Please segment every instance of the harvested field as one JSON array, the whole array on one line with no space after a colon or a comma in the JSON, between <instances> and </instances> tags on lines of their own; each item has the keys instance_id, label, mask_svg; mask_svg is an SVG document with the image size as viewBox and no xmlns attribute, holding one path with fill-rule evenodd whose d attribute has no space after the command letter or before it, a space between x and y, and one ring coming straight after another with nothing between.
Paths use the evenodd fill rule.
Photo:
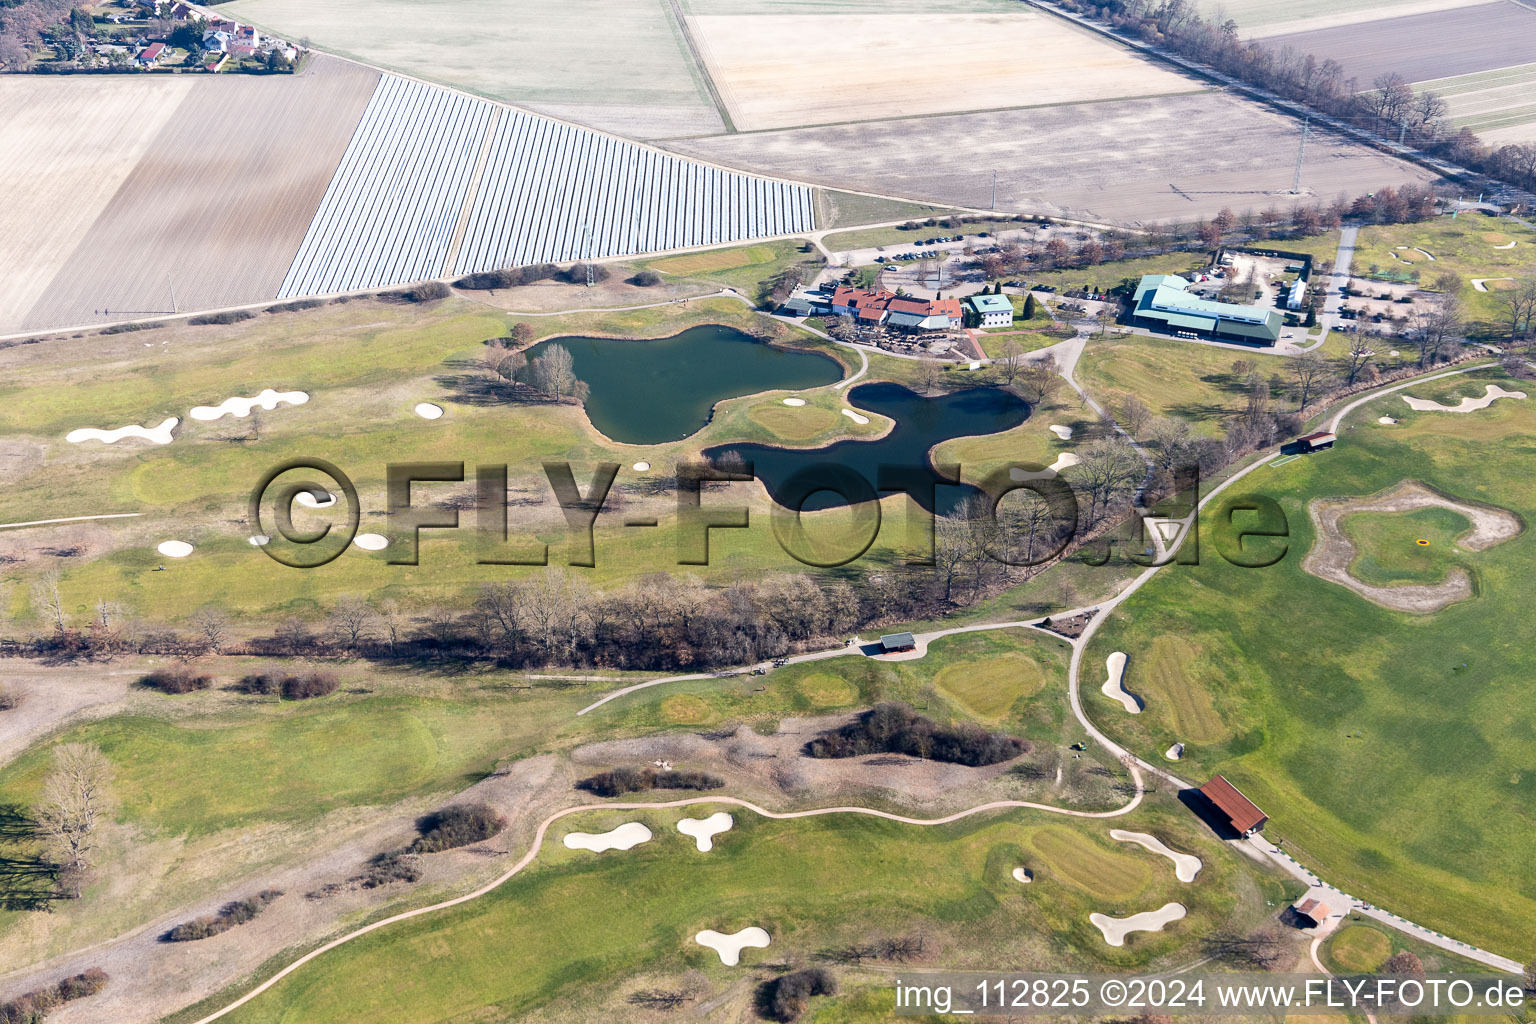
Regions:
<instances>
[{"instance_id":1,"label":"harvested field","mask_svg":"<svg viewBox=\"0 0 1536 1024\"><path fill-rule=\"evenodd\" d=\"M1439 584L1378 586L1365 583L1350 572L1356 549L1339 522L1347 515L1361 512L1403 512L1424 508L1445 508L1465 516L1474 527L1457 540L1458 545L1472 552L1485 550L1517 536L1523 527L1519 517L1506 510L1450 498L1414 481L1407 481L1374 497L1315 499L1308 507L1319 537L1303 563L1303 569L1316 577L1345 586L1372 602L1394 610L1426 615L1473 596L1472 581L1464 569L1454 566Z\"/></svg>"},{"instance_id":2,"label":"harvested field","mask_svg":"<svg viewBox=\"0 0 1536 1024\"><path fill-rule=\"evenodd\" d=\"M1244 40L1343 26L1479 4L1487 0L1290 0L1282 4L1274 0L1199 0L1198 6L1205 17L1223 16L1235 20Z\"/></svg>"},{"instance_id":3,"label":"harvested field","mask_svg":"<svg viewBox=\"0 0 1536 1024\"><path fill-rule=\"evenodd\" d=\"M748 131L1010 107L1024 103L1039 105L1199 91L1203 86L1136 56L1132 52L1055 17L1035 12L984 14L893 14L888 11L868 14L731 15L690 17L689 26L737 130ZM806 46L808 39L858 40L858 46ZM893 88L893 69L900 68L900 86Z\"/></svg>"},{"instance_id":4,"label":"harvested field","mask_svg":"<svg viewBox=\"0 0 1536 1024\"><path fill-rule=\"evenodd\" d=\"M1345 78L1356 78L1358 88L1366 89L1377 75L1395 71L1411 82L1469 74L1529 62L1536 33L1536 9L1501 0L1495 2L1373 21L1364 25L1352 25L1266 37L1265 45L1277 51L1289 47L1322 60L1330 57L1343 65Z\"/></svg>"},{"instance_id":5,"label":"harvested field","mask_svg":"<svg viewBox=\"0 0 1536 1024\"><path fill-rule=\"evenodd\" d=\"M222 6L221 13L294 38L308 36L316 46L392 69L623 135L652 138L720 131L723 127L666 0L573 0L557 4L507 4L494 0L460 0L428 4L407 0L240 0Z\"/></svg>"},{"instance_id":6,"label":"harvested field","mask_svg":"<svg viewBox=\"0 0 1536 1024\"><path fill-rule=\"evenodd\" d=\"M1288 206L1299 129L1293 122L1218 92L1189 95L886 121L675 141L668 148L738 167L941 203L988 207L996 168L998 209L1127 222L1209 217L1224 207ZM1427 172L1328 134L1314 132L1308 145L1303 188L1322 199L1430 179ZM1219 135L1226 143L1213 147L1208 140Z\"/></svg>"},{"instance_id":7,"label":"harvested field","mask_svg":"<svg viewBox=\"0 0 1536 1024\"><path fill-rule=\"evenodd\" d=\"M15 331L159 132L194 88L193 79L163 77L125 78L8 75L0 78L0 196L0 263L7 271L0 283L0 335Z\"/></svg>"},{"instance_id":8,"label":"harvested field","mask_svg":"<svg viewBox=\"0 0 1536 1024\"><path fill-rule=\"evenodd\" d=\"M349 63L319 57L298 77L223 76L198 78L186 98L148 144L142 156L23 321L22 330L102 321L106 313L157 312L178 309L212 308L260 301L274 297L379 76ZM136 90L139 81L116 77L99 81ZM30 237L47 236L40 225Z\"/></svg>"},{"instance_id":9,"label":"harvested field","mask_svg":"<svg viewBox=\"0 0 1536 1024\"><path fill-rule=\"evenodd\" d=\"M1415 89L1434 91L1448 102L1450 119L1454 125L1471 129L1486 141L1500 144L1536 141L1536 62L1522 65L1416 83Z\"/></svg>"}]
</instances>

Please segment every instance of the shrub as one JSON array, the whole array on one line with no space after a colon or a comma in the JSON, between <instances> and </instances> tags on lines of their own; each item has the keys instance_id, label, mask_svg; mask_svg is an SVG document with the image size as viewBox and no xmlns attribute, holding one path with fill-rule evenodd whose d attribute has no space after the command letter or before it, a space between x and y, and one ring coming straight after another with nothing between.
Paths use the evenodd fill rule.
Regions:
<instances>
[{"instance_id":1,"label":"shrub","mask_svg":"<svg viewBox=\"0 0 1536 1024\"><path fill-rule=\"evenodd\" d=\"M725 787L724 780L700 771L657 771L651 768L622 767L605 771L577 783L577 787L603 797L612 797L635 792L643 792L655 789L696 790L712 790Z\"/></svg>"},{"instance_id":2,"label":"shrub","mask_svg":"<svg viewBox=\"0 0 1536 1024\"><path fill-rule=\"evenodd\" d=\"M0 1024L40 1024L46 1015L67 1002L93 995L103 989L109 980L107 973L99 968L92 968L82 973L65 979L53 985L27 993L10 1002L0 1003Z\"/></svg>"},{"instance_id":3,"label":"shrub","mask_svg":"<svg viewBox=\"0 0 1536 1024\"><path fill-rule=\"evenodd\" d=\"M630 283L642 287L653 287L662 284L662 277L657 271L646 269L638 272L630 278Z\"/></svg>"},{"instance_id":4,"label":"shrub","mask_svg":"<svg viewBox=\"0 0 1536 1024\"><path fill-rule=\"evenodd\" d=\"M421 871L417 859L404 851L392 851L380 854L371 860L365 874L358 876L357 880L361 887L370 889L398 882L414 883L420 879Z\"/></svg>"},{"instance_id":5,"label":"shrub","mask_svg":"<svg viewBox=\"0 0 1536 1024\"><path fill-rule=\"evenodd\" d=\"M611 276L610 270L605 266L598 264L590 264L578 262L574 264L560 275L566 282L574 284L587 284L589 269L593 282L599 283L608 280Z\"/></svg>"},{"instance_id":6,"label":"shrub","mask_svg":"<svg viewBox=\"0 0 1536 1024\"><path fill-rule=\"evenodd\" d=\"M320 299L302 299L269 306L263 311L269 314L300 311L317 308L325 305L327 301Z\"/></svg>"},{"instance_id":7,"label":"shrub","mask_svg":"<svg viewBox=\"0 0 1536 1024\"><path fill-rule=\"evenodd\" d=\"M805 754L815 758L846 758L882 753L897 753L927 759L976 767L1006 761L1029 750L1027 741L998 733L990 733L968 722L957 726L941 725L917 713L905 703L888 702L860 715L856 721L839 729L825 733L805 745Z\"/></svg>"},{"instance_id":8,"label":"shrub","mask_svg":"<svg viewBox=\"0 0 1536 1024\"><path fill-rule=\"evenodd\" d=\"M163 328L168 325L163 322L133 322L113 325L103 329L100 333L104 335L111 335Z\"/></svg>"},{"instance_id":9,"label":"shrub","mask_svg":"<svg viewBox=\"0 0 1536 1024\"><path fill-rule=\"evenodd\" d=\"M522 286L560 276L559 268L548 263L518 268L510 268L467 275L454 282L456 287L469 290L484 290Z\"/></svg>"},{"instance_id":10,"label":"shrub","mask_svg":"<svg viewBox=\"0 0 1536 1024\"><path fill-rule=\"evenodd\" d=\"M257 896L227 903L216 914L206 916L175 926L162 936L163 941L173 942L194 941L215 936L254 919L271 903L283 895L282 891L269 889L261 891Z\"/></svg>"},{"instance_id":11,"label":"shrub","mask_svg":"<svg viewBox=\"0 0 1536 1024\"><path fill-rule=\"evenodd\" d=\"M338 683L334 676L323 673L312 673L299 676L286 676L281 680L280 689L282 697L289 700L304 700L328 695L337 689Z\"/></svg>"},{"instance_id":12,"label":"shrub","mask_svg":"<svg viewBox=\"0 0 1536 1024\"><path fill-rule=\"evenodd\" d=\"M505 828L507 823L495 810L485 803L448 806L425 816L416 823L421 834L408 849L413 853L434 853L465 846L491 838Z\"/></svg>"},{"instance_id":13,"label":"shrub","mask_svg":"<svg viewBox=\"0 0 1536 1024\"><path fill-rule=\"evenodd\" d=\"M12 710L20 705L21 701L20 696L4 684L0 682L0 711Z\"/></svg>"},{"instance_id":14,"label":"shrub","mask_svg":"<svg viewBox=\"0 0 1536 1024\"><path fill-rule=\"evenodd\" d=\"M252 319L256 316L255 312L248 310L233 310L191 317L187 322L192 325L224 325L236 323Z\"/></svg>"},{"instance_id":15,"label":"shrub","mask_svg":"<svg viewBox=\"0 0 1536 1024\"><path fill-rule=\"evenodd\" d=\"M764 983L762 1007L765 1016L774 1021L785 1022L794 1022L806 1011L810 997L837 994L837 984L835 976L826 968L814 967L794 971Z\"/></svg>"},{"instance_id":16,"label":"shrub","mask_svg":"<svg viewBox=\"0 0 1536 1024\"><path fill-rule=\"evenodd\" d=\"M406 290L402 294L406 300L415 303L433 302L448 298L452 293L448 285L441 281L426 281Z\"/></svg>"},{"instance_id":17,"label":"shrub","mask_svg":"<svg viewBox=\"0 0 1536 1024\"><path fill-rule=\"evenodd\" d=\"M151 672L140 678L140 684L168 694L182 694L207 689L214 683L211 676L197 673L186 667L175 667Z\"/></svg>"},{"instance_id":18,"label":"shrub","mask_svg":"<svg viewBox=\"0 0 1536 1024\"><path fill-rule=\"evenodd\" d=\"M260 695L272 695L278 693L280 689L281 679L277 675L264 672L244 676L237 685L237 689L244 693Z\"/></svg>"}]
</instances>

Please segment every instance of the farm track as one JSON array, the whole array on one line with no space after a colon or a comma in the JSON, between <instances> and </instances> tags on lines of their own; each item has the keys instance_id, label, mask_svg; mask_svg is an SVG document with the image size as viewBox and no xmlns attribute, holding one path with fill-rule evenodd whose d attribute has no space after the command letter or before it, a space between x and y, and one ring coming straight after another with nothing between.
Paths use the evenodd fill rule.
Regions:
<instances>
[{"instance_id":1,"label":"farm track","mask_svg":"<svg viewBox=\"0 0 1536 1024\"><path fill-rule=\"evenodd\" d=\"M186 98L166 122L25 319L22 330L37 330L107 318L183 308L206 309L266 300L275 295L378 76L349 63L316 56L303 73L292 77L212 76L197 79ZM47 235L39 224L29 235Z\"/></svg>"}]
</instances>

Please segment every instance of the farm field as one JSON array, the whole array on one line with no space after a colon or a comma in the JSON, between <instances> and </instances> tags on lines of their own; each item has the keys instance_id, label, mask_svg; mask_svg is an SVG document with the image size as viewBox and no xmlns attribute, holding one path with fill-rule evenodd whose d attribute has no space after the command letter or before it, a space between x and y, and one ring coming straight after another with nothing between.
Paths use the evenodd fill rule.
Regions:
<instances>
[{"instance_id":1,"label":"farm field","mask_svg":"<svg viewBox=\"0 0 1536 1024\"><path fill-rule=\"evenodd\" d=\"M1536 36L1536 9L1504 0L1398 17L1384 17L1365 23L1265 37L1264 44L1277 52L1287 46L1321 60L1331 58L1343 65L1345 77L1357 79L1357 88L1368 89L1379 74L1395 71L1411 82L1470 74L1527 62L1531 55L1530 40ZM1363 34L1371 45L1361 46Z\"/></svg>"},{"instance_id":2,"label":"farm field","mask_svg":"<svg viewBox=\"0 0 1536 1024\"><path fill-rule=\"evenodd\" d=\"M511 266L658 251L798 232L814 227L813 195L808 187L732 174L589 131L390 74L382 78L278 293L288 297L364 289Z\"/></svg>"},{"instance_id":3,"label":"farm field","mask_svg":"<svg viewBox=\"0 0 1536 1024\"><path fill-rule=\"evenodd\" d=\"M260 301L274 297L379 76L349 63L321 57L296 76L224 76L200 78L144 149L137 162L19 326L28 330L104 321L111 315L160 312L178 309L212 308ZM123 88L139 97L140 82L114 75L97 88ZM34 223L28 237L45 237L51 229ZM69 125L70 133L89 130L89 125ZM210 125L219 125L218 138L209 138Z\"/></svg>"},{"instance_id":4,"label":"farm field","mask_svg":"<svg viewBox=\"0 0 1536 1024\"><path fill-rule=\"evenodd\" d=\"M1471 129L1486 142L1495 144L1536 142L1536 62L1465 75L1429 80L1415 84L1417 90L1435 92L1445 99L1449 107L1449 118L1454 125Z\"/></svg>"},{"instance_id":5,"label":"farm field","mask_svg":"<svg viewBox=\"0 0 1536 1024\"><path fill-rule=\"evenodd\" d=\"M739 132L975 110L1200 91L1203 86L1135 56L1131 52L1050 15L1034 12L1002 14L900 14L888 10L875 14L727 14L690 17L690 27ZM807 39L859 39L856 49L806 45ZM893 87L893 69L900 68L900 87ZM1025 49L1032 54L1028 62L1017 59Z\"/></svg>"},{"instance_id":6,"label":"farm field","mask_svg":"<svg viewBox=\"0 0 1536 1024\"><path fill-rule=\"evenodd\" d=\"M495 0L456 0L449 4L422 4L407 0L236 0L221 12L291 38L307 37L317 46L373 64L622 135L646 139L713 132L723 128L668 4L659 0L583 0L555 5L521 5L514 10Z\"/></svg>"},{"instance_id":7,"label":"farm field","mask_svg":"<svg viewBox=\"0 0 1536 1024\"><path fill-rule=\"evenodd\" d=\"M0 335L19 330L23 320L160 131L193 89L193 80L161 77L136 80L8 75L0 78L0 192L7 198L0 206L0 264L8 268L0 287ZM73 131L59 131L67 123Z\"/></svg>"},{"instance_id":8,"label":"farm field","mask_svg":"<svg viewBox=\"0 0 1536 1024\"><path fill-rule=\"evenodd\" d=\"M985 208L991 204L993 169L997 169L997 207L1091 220L1153 221L1211 216L1224 207L1238 209L1288 202L1299 135L1294 123L1219 93L1184 95L776 131L671 142L670 149L742 169L956 205ZM1304 189L1321 199L1428 180L1428 172L1327 135L1314 132L1308 144ZM1227 140L1218 148L1207 144L1213 132Z\"/></svg>"},{"instance_id":9,"label":"farm field","mask_svg":"<svg viewBox=\"0 0 1536 1024\"><path fill-rule=\"evenodd\" d=\"M1488 0L1322 0L1290 0L1282 4L1271 0L1199 0L1198 6L1202 15L1209 18L1220 14L1237 22L1243 39L1262 39L1271 36L1373 22L1381 19L1407 16L1482 4Z\"/></svg>"},{"instance_id":10,"label":"farm field","mask_svg":"<svg viewBox=\"0 0 1536 1024\"><path fill-rule=\"evenodd\" d=\"M1194 778L1221 771L1271 816L1266 836L1334 884L1363 899L1439 931L1516 958L1527 956L1536 867L1523 853L1536 837L1529 809L1536 778L1528 769L1532 699L1523 612L1532 598L1527 566L1535 540L1529 529L1496 547L1463 557L1476 577L1475 596L1426 615L1391 611L1300 568L1315 534L1306 504L1315 497L1373 495L1404 480L1418 480L1455 497L1509 509L1529 522L1536 505L1528 439L1536 428L1536 407L1513 399L1469 415L1413 412L1399 395L1388 395L1351 413L1332 452L1259 471L1251 487L1279 501L1289 523L1286 557L1268 569L1240 569L1205 551L1199 565L1160 573L1113 614L1084 657L1098 666L1112 650L1129 654L1124 686L1146 696L1146 709L1133 720L1095 692L1088 696L1096 723L1146 757L1183 741L1185 769ZM1403 393L1479 393L1488 381L1519 390L1521 384L1489 369ZM1359 523L1361 540L1410 545L1419 537L1443 542L1443 531L1387 529L1378 519ZM1364 551L1362 555L1401 574L1421 571L1412 552ZM1304 608L1308 642L1273 626L1298 614ZM1165 651L1172 636L1182 649Z\"/></svg>"}]
</instances>

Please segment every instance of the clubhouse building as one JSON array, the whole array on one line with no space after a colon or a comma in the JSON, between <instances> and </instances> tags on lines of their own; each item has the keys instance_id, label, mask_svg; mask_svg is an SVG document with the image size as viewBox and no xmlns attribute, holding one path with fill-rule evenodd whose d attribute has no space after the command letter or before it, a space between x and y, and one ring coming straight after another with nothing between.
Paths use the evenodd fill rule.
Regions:
<instances>
[{"instance_id":1,"label":"clubhouse building","mask_svg":"<svg viewBox=\"0 0 1536 1024\"><path fill-rule=\"evenodd\" d=\"M1190 281L1174 275L1144 275L1135 291L1128 322L1161 333L1264 346L1274 345L1278 340L1285 319L1281 311L1250 305L1239 305L1204 298L1189 292Z\"/></svg>"}]
</instances>

